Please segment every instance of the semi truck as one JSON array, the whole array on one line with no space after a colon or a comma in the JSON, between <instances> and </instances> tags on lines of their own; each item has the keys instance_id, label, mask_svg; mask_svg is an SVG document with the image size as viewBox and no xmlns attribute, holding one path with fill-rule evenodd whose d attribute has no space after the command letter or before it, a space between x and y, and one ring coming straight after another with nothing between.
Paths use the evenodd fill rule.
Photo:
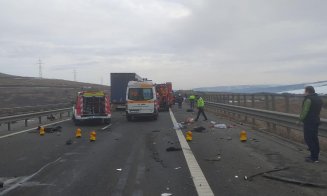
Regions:
<instances>
[{"instance_id":1,"label":"semi truck","mask_svg":"<svg viewBox=\"0 0 327 196\"><path fill-rule=\"evenodd\" d=\"M168 83L161 84L157 84L155 85L156 89L158 102L159 108L160 110L165 111L169 110L169 108L173 105L174 101L174 97L172 89L172 83L170 82L166 82Z\"/></svg>"},{"instance_id":2,"label":"semi truck","mask_svg":"<svg viewBox=\"0 0 327 196\"><path fill-rule=\"evenodd\" d=\"M95 121L101 121L106 124L110 124L111 122L111 117L110 98L105 92L101 91L80 91L82 92L78 92L76 99L75 104L73 107L73 117L72 117L75 124L75 125L79 125L83 122L92 120Z\"/></svg>"},{"instance_id":3,"label":"semi truck","mask_svg":"<svg viewBox=\"0 0 327 196\"><path fill-rule=\"evenodd\" d=\"M135 73L111 73L110 77L111 83L111 101L112 107L119 111L119 109L124 110L126 107L126 91L129 81L142 81L143 79Z\"/></svg>"}]
</instances>

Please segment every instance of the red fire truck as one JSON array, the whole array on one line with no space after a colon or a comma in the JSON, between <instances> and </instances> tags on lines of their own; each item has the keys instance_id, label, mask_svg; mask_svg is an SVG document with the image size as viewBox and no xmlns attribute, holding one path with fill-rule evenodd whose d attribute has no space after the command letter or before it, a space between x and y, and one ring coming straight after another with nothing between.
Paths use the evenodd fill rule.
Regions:
<instances>
[{"instance_id":1,"label":"red fire truck","mask_svg":"<svg viewBox=\"0 0 327 196\"><path fill-rule=\"evenodd\" d=\"M156 88L158 103L160 111L161 110L165 110L167 111L172 106L174 101L173 99L173 95L172 84L171 82L167 82L167 83L160 84L156 84Z\"/></svg>"}]
</instances>

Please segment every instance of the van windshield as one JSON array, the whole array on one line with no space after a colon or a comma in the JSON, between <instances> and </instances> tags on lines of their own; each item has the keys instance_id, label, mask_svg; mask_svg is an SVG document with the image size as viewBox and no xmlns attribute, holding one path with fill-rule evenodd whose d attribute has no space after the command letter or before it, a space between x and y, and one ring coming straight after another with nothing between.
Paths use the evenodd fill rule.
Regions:
<instances>
[{"instance_id":1,"label":"van windshield","mask_svg":"<svg viewBox=\"0 0 327 196\"><path fill-rule=\"evenodd\" d=\"M153 89L151 88L130 88L128 92L128 99L131 100L149 100L153 99Z\"/></svg>"}]
</instances>

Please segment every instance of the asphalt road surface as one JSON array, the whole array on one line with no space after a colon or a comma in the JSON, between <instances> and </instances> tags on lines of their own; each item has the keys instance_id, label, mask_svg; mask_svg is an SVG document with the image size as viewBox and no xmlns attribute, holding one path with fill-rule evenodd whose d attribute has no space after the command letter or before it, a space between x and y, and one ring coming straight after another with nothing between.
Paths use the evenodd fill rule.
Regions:
<instances>
[{"instance_id":1,"label":"asphalt road surface","mask_svg":"<svg viewBox=\"0 0 327 196\"><path fill-rule=\"evenodd\" d=\"M299 185L268 179L260 175L256 177L251 181L243 179L247 176L277 168L289 168L282 171L271 173L271 175L294 179L321 185L327 184L327 161L324 153L319 164L310 164L303 161L308 152L303 145L293 143L263 132L254 131L242 126L237 125L233 128L223 129L210 128L210 121L234 125L232 123L213 115L209 115L209 121L201 121L191 124L180 130L174 128L174 118L179 122L183 121L188 117L194 117L195 114L187 113L185 107L181 110L173 108L173 118L169 112L161 112L158 120L138 120L131 122L127 122L123 113L117 112L113 113L112 125L108 127L92 123L81 126L82 132L82 138L75 138L75 131L77 127L69 120L58 123L62 128L62 133L47 133L43 136L39 136L38 132L34 130L33 123L27 128L20 126L11 132L0 130L0 181L4 182L4 187L0 189L0 195L18 195L45 196L50 195L89 196L109 196L159 196L165 193L180 196L207 195L243 195L247 196L260 195L279 195L283 196L314 195L327 195L327 189L316 187ZM202 126L207 129L202 132L193 132L193 141L187 143L181 134L198 126ZM239 132L244 129L248 132L248 140L245 144L239 141ZM94 143L89 141L89 133L94 130L97 134L97 139ZM165 151L170 147L175 147L178 151ZM18 131L19 134L8 136L7 135ZM27 132L19 132L27 129Z\"/></svg>"}]
</instances>

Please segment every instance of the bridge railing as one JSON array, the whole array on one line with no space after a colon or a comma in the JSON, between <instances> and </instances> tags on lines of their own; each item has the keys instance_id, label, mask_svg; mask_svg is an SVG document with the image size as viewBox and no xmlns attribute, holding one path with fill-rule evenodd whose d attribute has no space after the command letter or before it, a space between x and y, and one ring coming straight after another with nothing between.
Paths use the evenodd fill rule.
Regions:
<instances>
[{"instance_id":1,"label":"bridge railing","mask_svg":"<svg viewBox=\"0 0 327 196\"><path fill-rule=\"evenodd\" d=\"M59 114L59 118L61 119L63 117L64 113L67 113L68 118L69 117L71 113L72 109L71 107L67 107L65 108L57 109L53 110L49 110L38 112L29 113L16 115L8 116L4 117L0 117L0 124L7 124L8 130L9 131L11 130L11 126L13 123L17 123L19 121L24 121L25 123L25 127L29 126L28 125L28 120L31 119L38 119L40 125L42 122L42 117L47 116L55 115Z\"/></svg>"}]
</instances>

